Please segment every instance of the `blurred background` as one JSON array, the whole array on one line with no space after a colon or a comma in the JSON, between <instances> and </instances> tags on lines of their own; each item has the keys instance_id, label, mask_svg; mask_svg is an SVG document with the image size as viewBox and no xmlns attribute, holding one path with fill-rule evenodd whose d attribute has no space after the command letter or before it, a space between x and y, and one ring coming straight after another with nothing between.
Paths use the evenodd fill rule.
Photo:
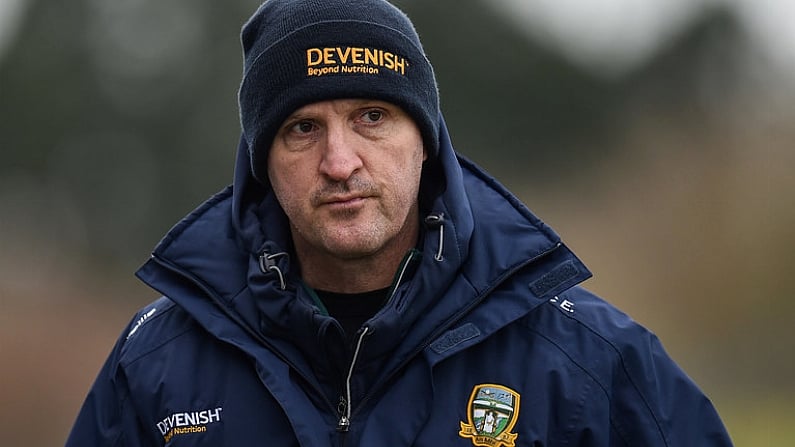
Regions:
<instances>
[{"instance_id":1,"label":"blurred background","mask_svg":"<svg viewBox=\"0 0 795 447\"><path fill-rule=\"evenodd\" d=\"M712 398L738 446L795 446L795 173L795 5L782 0L403 0L395 2L413 18L437 72L443 109L457 149L487 168L558 232L596 274L587 285L658 334L670 353ZM235 99L241 73L240 27L260 2L253 0L131 0L120 2L101 0L0 0L0 429L5 447L62 445L87 390L121 330L135 311L157 296L132 276L165 231L212 193L230 183L239 127Z\"/></svg>"}]
</instances>

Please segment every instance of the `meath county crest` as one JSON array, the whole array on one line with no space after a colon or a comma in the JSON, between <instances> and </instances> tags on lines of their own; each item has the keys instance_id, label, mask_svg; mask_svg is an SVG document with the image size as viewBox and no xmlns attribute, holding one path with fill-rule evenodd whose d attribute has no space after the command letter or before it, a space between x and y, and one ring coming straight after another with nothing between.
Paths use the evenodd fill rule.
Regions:
<instances>
[{"instance_id":1,"label":"meath county crest","mask_svg":"<svg viewBox=\"0 0 795 447\"><path fill-rule=\"evenodd\" d=\"M473 389L467 408L468 423L460 422L461 429L459 435L464 438L470 438L475 446L498 447L502 446L509 447L514 447L517 434L511 433L518 416L520 395L512 389L497 384L480 384Z\"/></svg>"}]
</instances>

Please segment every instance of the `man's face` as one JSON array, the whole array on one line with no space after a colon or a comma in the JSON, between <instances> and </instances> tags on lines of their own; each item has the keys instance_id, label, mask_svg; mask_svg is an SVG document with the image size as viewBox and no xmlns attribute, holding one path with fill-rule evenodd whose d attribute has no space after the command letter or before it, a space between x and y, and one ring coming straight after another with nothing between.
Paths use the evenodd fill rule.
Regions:
<instances>
[{"instance_id":1,"label":"man's face","mask_svg":"<svg viewBox=\"0 0 795 447\"><path fill-rule=\"evenodd\" d=\"M382 101L345 99L319 102L302 107L287 118L280 128L270 149L267 168L272 187L279 202L289 218L294 241L299 256L329 256L339 259L355 259L376 255L397 245L414 244L419 223L417 201L421 171L425 153L420 132L413 120L400 107Z\"/></svg>"}]
</instances>

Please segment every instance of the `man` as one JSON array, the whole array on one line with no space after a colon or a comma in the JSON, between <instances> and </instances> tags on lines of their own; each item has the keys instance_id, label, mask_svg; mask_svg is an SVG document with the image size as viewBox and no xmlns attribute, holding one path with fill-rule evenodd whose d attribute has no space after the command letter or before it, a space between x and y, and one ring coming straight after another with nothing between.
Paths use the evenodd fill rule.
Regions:
<instances>
[{"instance_id":1,"label":"man","mask_svg":"<svg viewBox=\"0 0 795 447\"><path fill-rule=\"evenodd\" d=\"M260 7L242 31L246 68L239 94L242 127L234 183L184 219L162 241L137 276L164 295L133 318L105 364L76 421L66 446L333 446L727 446L732 444L710 402L665 353L655 337L611 306L577 285L591 274L551 230L491 177L455 153L440 115L435 77L410 20L383 0L270 0Z\"/></svg>"}]
</instances>

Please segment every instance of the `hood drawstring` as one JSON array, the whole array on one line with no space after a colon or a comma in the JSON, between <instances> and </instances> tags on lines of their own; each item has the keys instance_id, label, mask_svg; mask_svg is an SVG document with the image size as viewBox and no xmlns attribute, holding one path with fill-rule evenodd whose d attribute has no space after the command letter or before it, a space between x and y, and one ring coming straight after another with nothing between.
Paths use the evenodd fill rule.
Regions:
<instances>
[{"instance_id":1,"label":"hood drawstring","mask_svg":"<svg viewBox=\"0 0 795 447\"><path fill-rule=\"evenodd\" d=\"M435 213L427 216L424 221L427 227L432 229L439 228L439 236L438 249L436 254L434 257L435 260L440 262L443 260L444 228L444 217L443 213Z\"/></svg>"},{"instance_id":2,"label":"hood drawstring","mask_svg":"<svg viewBox=\"0 0 795 447\"><path fill-rule=\"evenodd\" d=\"M286 290L286 283L284 275L282 271L275 260L280 257L287 257L289 253L281 252L270 254L264 251L259 257L259 265L262 272L266 274L274 272L277 273L281 290Z\"/></svg>"}]
</instances>

